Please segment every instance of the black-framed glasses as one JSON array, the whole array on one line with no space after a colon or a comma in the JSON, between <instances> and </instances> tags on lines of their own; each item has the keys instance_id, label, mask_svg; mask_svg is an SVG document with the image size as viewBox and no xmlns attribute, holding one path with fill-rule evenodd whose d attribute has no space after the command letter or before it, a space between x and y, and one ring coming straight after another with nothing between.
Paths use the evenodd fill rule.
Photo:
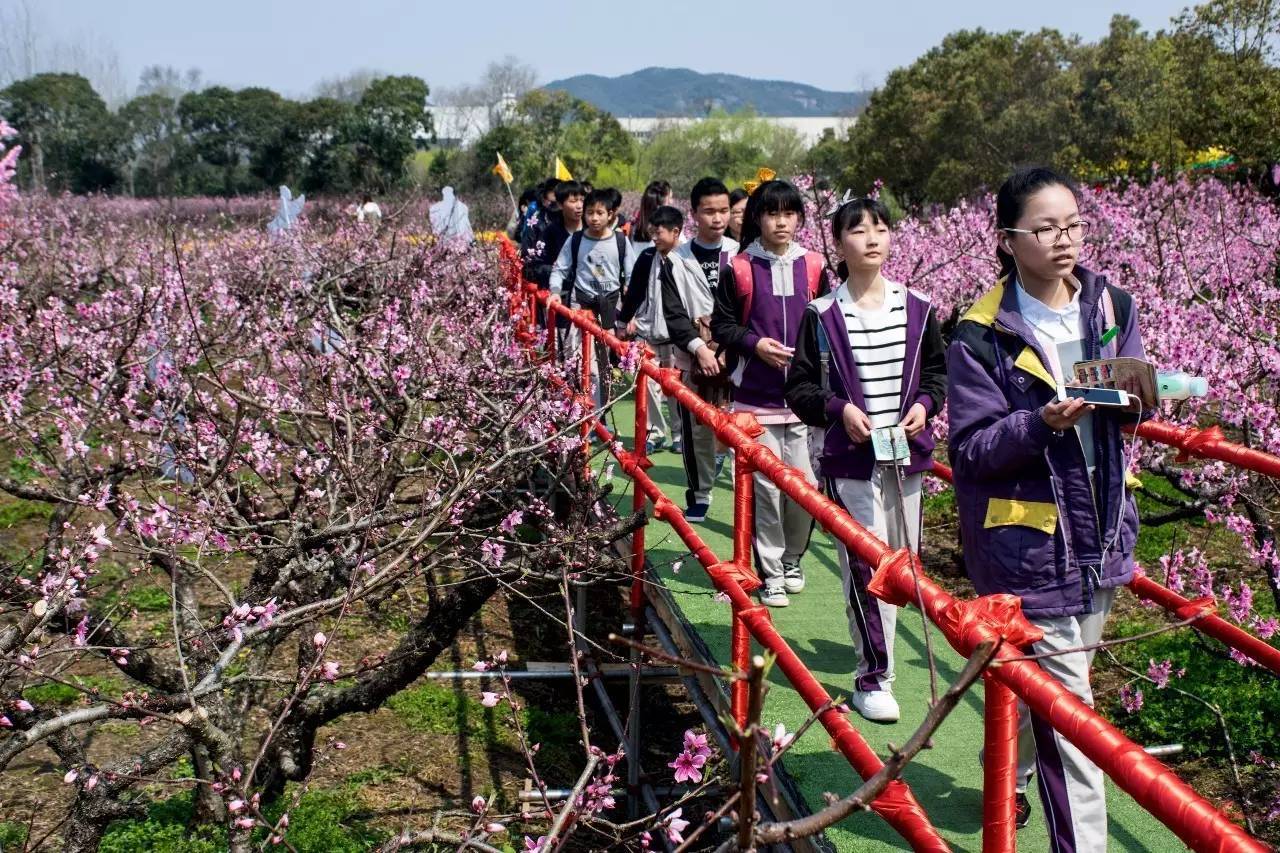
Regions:
<instances>
[{"instance_id":1,"label":"black-framed glasses","mask_svg":"<svg viewBox=\"0 0 1280 853\"><path fill-rule=\"evenodd\" d=\"M1047 225L1032 229L1005 228L1001 229L1007 233L1029 234L1034 236L1039 245L1055 245L1064 233L1071 243L1081 243L1089 233L1092 224L1086 221L1077 221L1065 227Z\"/></svg>"}]
</instances>

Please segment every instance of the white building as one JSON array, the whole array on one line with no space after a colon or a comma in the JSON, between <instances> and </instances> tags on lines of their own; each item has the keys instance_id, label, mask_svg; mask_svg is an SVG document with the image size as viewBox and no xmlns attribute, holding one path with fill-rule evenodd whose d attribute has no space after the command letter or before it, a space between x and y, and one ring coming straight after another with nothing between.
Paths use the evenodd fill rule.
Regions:
<instances>
[{"instance_id":1,"label":"white building","mask_svg":"<svg viewBox=\"0 0 1280 853\"><path fill-rule=\"evenodd\" d=\"M773 125L790 128L797 132L806 146L811 147L819 141L826 130L831 129L839 139L856 123L856 117L848 116L758 116L763 120ZM683 127L702 121L697 117L617 117L622 127L634 137L644 142L663 130L673 127Z\"/></svg>"},{"instance_id":2,"label":"white building","mask_svg":"<svg viewBox=\"0 0 1280 853\"><path fill-rule=\"evenodd\" d=\"M427 101L427 110L431 115L437 145L444 148L460 148L473 144L486 134L491 128L502 121L513 117L517 101L514 95L507 94L497 103L489 106L481 105L461 105L439 106Z\"/></svg>"},{"instance_id":3,"label":"white building","mask_svg":"<svg viewBox=\"0 0 1280 853\"><path fill-rule=\"evenodd\" d=\"M432 117L437 144L445 148L457 148L471 145L482 137L495 125L514 116L516 99L513 95L505 95L498 103L491 106L478 105L438 106L428 102L427 107ZM760 116L763 120L775 125L790 128L797 132L807 147L817 143L828 128L841 138L856 121L856 116ZM623 129L639 140L646 141L665 129L690 125L703 120L698 117L620 117L616 117Z\"/></svg>"}]
</instances>

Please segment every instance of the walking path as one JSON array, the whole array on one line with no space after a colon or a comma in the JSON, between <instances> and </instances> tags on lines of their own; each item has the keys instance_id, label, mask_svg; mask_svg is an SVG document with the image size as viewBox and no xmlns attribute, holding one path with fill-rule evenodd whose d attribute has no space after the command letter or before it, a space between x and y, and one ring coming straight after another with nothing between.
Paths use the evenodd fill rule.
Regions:
<instances>
[{"instance_id":1,"label":"walking path","mask_svg":"<svg viewBox=\"0 0 1280 853\"><path fill-rule=\"evenodd\" d=\"M935 737L935 748L922 752L903 774L938 830L959 851L981 850L981 771L976 759L983 740L982 702L979 684L957 707ZM805 562L807 590L792 597L790 607L772 611L774 624L831 695L848 697L851 687L851 653L838 564L832 539L818 527ZM671 588L688 621L697 629L720 664L729 661L730 606L714 600L710 580L668 525L654 520L646 535L647 552L661 579ZM855 724L874 749L883 756L889 742L902 744L921 721L930 695L919 611L907 608L899 617L895 693L902 707L902 721L892 725L871 724L854 715ZM824 791L847 796L859 781L820 726L814 726L789 752L784 762L813 810L822 807ZM1177 837L1112 785L1109 790L1110 850L1174 852L1186 849ZM827 831L838 850L863 852L907 849L902 839L874 813L860 813ZM696 529L722 560L732 555L731 473L727 467L717 485L708 521ZM780 721L792 732L809 716L808 708L775 668L763 718L771 727ZM649 473L672 500L683 507L684 475L679 456L663 450L653 456ZM1049 849L1043 813L1034 790L1032 823L1018 833L1019 850L1039 852ZM932 635L941 681L950 683L964 664L935 630ZM633 416L629 403L615 407L616 422L626 445L630 448ZM623 510L630 511L629 487ZM619 477L619 491L629 484Z\"/></svg>"}]
</instances>

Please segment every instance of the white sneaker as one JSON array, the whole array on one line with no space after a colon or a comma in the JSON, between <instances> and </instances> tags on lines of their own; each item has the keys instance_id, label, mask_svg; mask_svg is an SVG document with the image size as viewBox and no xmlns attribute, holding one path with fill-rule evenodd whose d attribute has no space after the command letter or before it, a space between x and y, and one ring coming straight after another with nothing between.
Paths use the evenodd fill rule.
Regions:
<instances>
[{"instance_id":1,"label":"white sneaker","mask_svg":"<svg viewBox=\"0 0 1280 853\"><path fill-rule=\"evenodd\" d=\"M783 563L783 569L784 579L783 584L786 592L792 594L798 593L804 590L806 583L804 571L799 564L789 563Z\"/></svg>"},{"instance_id":2,"label":"white sneaker","mask_svg":"<svg viewBox=\"0 0 1280 853\"><path fill-rule=\"evenodd\" d=\"M854 691L852 698L852 704L859 714L869 721L890 723L899 721L901 709L890 691L876 690L878 691Z\"/></svg>"},{"instance_id":3,"label":"white sneaker","mask_svg":"<svg viewBox=\"0 0 1280 853\"><path fill-rule=\"evenodd\" d=\"M777 587L763 587L760 593L760 602L766 606L778 608L789 606L789 599L785 589Z\"/></svg>"}]
</instances>

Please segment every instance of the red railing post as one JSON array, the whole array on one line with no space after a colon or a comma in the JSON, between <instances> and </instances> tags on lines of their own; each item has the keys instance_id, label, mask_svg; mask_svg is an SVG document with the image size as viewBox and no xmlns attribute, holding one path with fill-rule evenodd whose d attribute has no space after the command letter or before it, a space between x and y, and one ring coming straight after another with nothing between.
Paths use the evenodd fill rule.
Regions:
<instances>
[{"instance_id":1,"label":"red railing post","mask_svg":"<svg viewBox=\"0 0 1280 853\"><path fill-rule=\"evenodd\" d=\"M595 402L591 386L591 376L594 353L593 345L594 337L586 330L582 328L580 336L582 340L581 355L581 394L592 401L592 412L594 413ZM583 422L581 429L583 443L586 444L595 416L593 414Z\"/></svg>"},{"instance_id":2,"label":"red railing post","mask_svg":"<svg viewBox=\"0 0 1280 853\"><path fill-rule=\"evenodd\" d=\"M1017 767L1018 712L1016 695L988 671L983 675L985 699L983 769L983 816L982 853L1011 853L1016 850L1016 830L1015 799Z\"/></svg>"},{"instance_id":3,"label":"red railing post","mask_svg":"<svg viewBox=\"0 0 1280 853\"><path fill-rule=\"evenodd\" d=\"M546 324L545 333L546 337L545 348L546 356L548 362L553 363L556 361L557 353L557 342L558 314L553 310L553 306L549 303L545 305L545 316Z\"/></svg>"},{"instance_id":4,"label":"red railing post","mask_svg":"<svg viewBox=\"0 0 1280 853\"><path fill-rule=\"evenodd\" d=\"M753 562L754 506L754 469L745 454L734 453L734 491L733 560L742 576L751 574ZM740 673L747 672L750 662L750 634L739 609L735 605L733 614L731 642L733 668ZM740 678L732 684L731 699L733 714L740 727L745 727L748 701L748 682ZM763 429L752 414L738 413L732 419L752 440L763 434Z\"/></svg>"},{"instance_id":5,"label":"red railing post","mask_svg":"<svg viewBox=\"0 0 1280 853\"><path fill-rule=\"evenodd\" d=\"M638 372L634 395L634 430L633 453L637 465L643 470L651 466L647 457L648 413L649 400L648 391L648 380L642 372ZM630 596L630 608L633 622L638 632L643 618L644 598L645 527L641 526L633 533L631 559L632 581ZM633 496L633 512L645 511L647 500L643 489L635 488ZM648 358L647 354L642 354L641 363Z\"/></svg>"}]
</instances>

